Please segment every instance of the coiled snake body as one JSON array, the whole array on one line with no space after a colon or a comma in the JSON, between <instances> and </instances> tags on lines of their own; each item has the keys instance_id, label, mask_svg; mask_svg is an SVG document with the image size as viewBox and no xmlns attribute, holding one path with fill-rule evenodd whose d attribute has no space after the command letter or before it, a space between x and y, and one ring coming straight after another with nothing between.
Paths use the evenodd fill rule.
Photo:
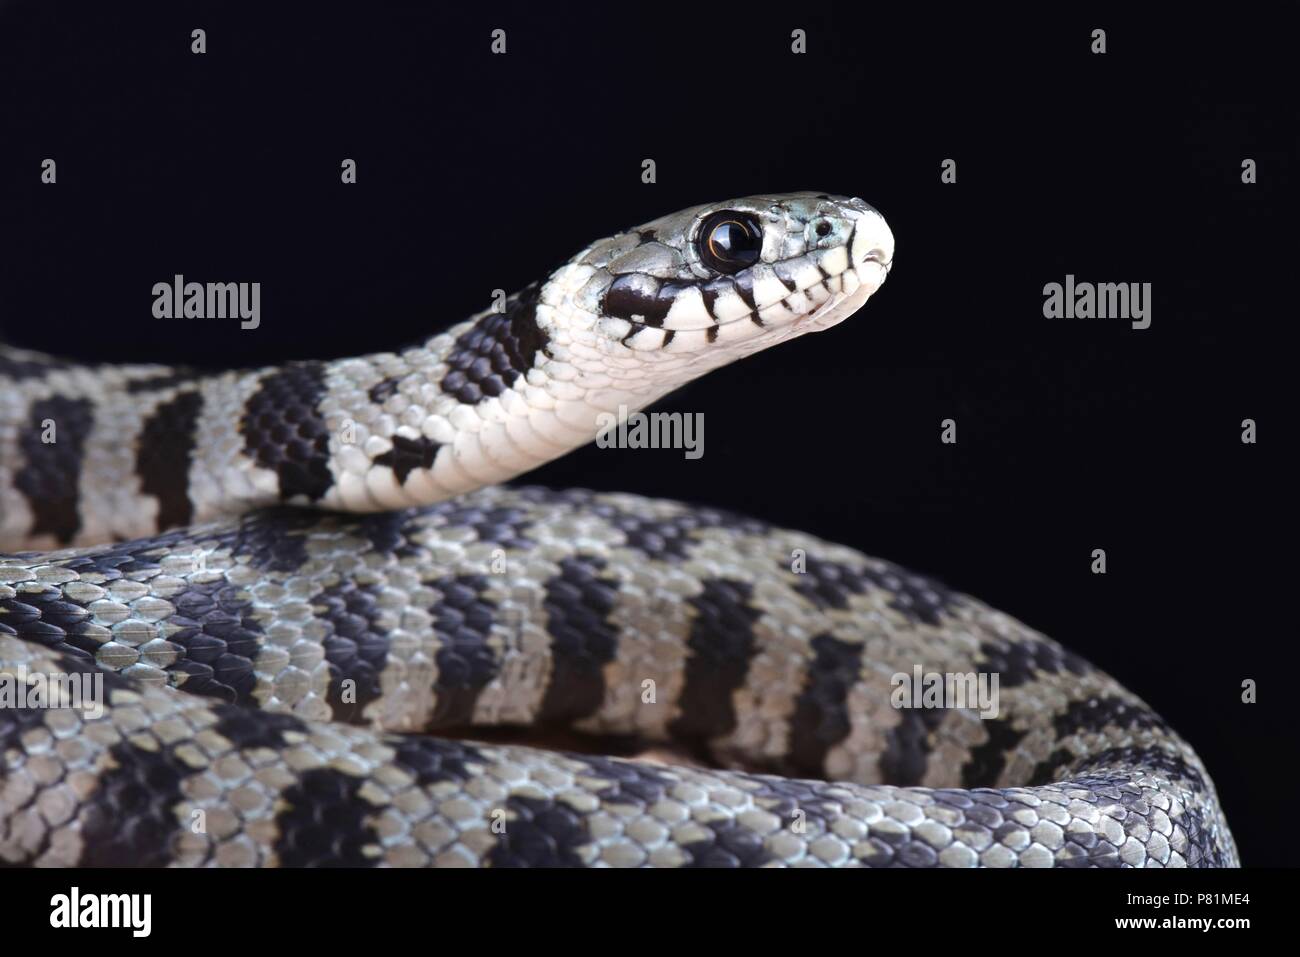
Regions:
<instances>
[{"instance_id":1,"label":"coiled snake body","mask_svg":"<svg viewBox=\"0 0 1300 957\"><path fill-rule=\"evenodd\" d=\"M1238 861L1210 779L1194 752L1137 697L1051 640L970 598L851 549L720 512L622 495L494 486L593 438L604 414L640 408L713 367L848 317L883 283L894 241L881 216L860 200L802 193L750 198L691 209L598 242L507 303L405 352L212 376L157 366L83 367L19 349L0 352L0 590L0 862L52 865L517 865L1226 866ZM560 728L678 745L714 767L665 764L432 736L491 725ZM997 674L997 712L898 697L896 674ZM56 676L102 677L102 713L73 703Z\"/></svg>"}]
</instances>

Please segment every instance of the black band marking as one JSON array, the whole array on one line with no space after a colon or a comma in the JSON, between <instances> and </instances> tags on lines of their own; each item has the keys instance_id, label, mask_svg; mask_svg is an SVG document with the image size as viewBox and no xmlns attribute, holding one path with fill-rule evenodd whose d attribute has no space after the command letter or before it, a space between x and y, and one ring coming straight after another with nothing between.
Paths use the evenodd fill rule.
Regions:
<instances>
[{"instance_id":1,"label":"black band marking","mask_svg":"<svg viewBox=\"0 0 1300 957\"><path fill-rule=\"evenodd\" d=\"M404 484L411 471L417 468L427 470L431 469L441 444L421 436L415 440L399 435L393 435L391 439L392 449L375 457L374 464L390 467L394 472L399 484Z\"/></svg>"},{"instance_id":2,"label":"black band marking","mask_svg":"<svg viewBox=\"0 0 1300 957\"><path fill-rule=\"evenodd\" d=\"M281 501L288 501L300 495L313 502L321 499L334 483L329 464L329 430L317 407L326 390L324 362L300 362L288 364L266 376L251 399L241 425L247 454L261 467L274 471L279 479Z\"/></svg>"},{"instance_id":3,"label":"black band marking","mask_svg":"<svg viewBox=\"0 0 1300 957\"><path fill-rule=\"evenodd\" d=\"M547 614L547 629L551 636L552 670L538 717L538 722L555 722L581 719L595 714L603 702L605 691L603 666L614 659L617 647L618 628L607 619L616 602L618 582L597 577L606 563L595 556L575 555L560 561L561 574L545 583L544 608Z\"/></svg>"},{"instance_id":4,"label":"black band marking","mask_svg":"<svg viewBox=\"0 0 1300 957\"><path fill-rule=\"evenodd\" d=\"M188 492L188 479L195 443L195 427L202 409L203 401L199 392L184 393L158 406L144 424L136 457L136 472L140 477L142 491L158 500L157 527L160 531L190 523L194 511Z\"/></svg>"},{"instance_id":5,"label":"black band marking","mask_svg":"<svg viewBox=\"0 0 1300 957\"><path fill-rule=\"evenodd\" d=\"M28 425L19 435L18 445L25 462L15 473L14 485L25 497L33 514L30 535L51 534L61 545L70 542L81 527L78 506L78 485L83 462L84 445L93 425L93 406L89 399L71 399L57 396L32 403ZM52 423L52 430L47 431L46 422ZM54 441L44 441L49 435Z\"/></svg>"},{"instance_id":6,"label":"black band marking","mask_svg":"<svg viewBox=\"0 0 1300 957\"><path fill-rule=\"evenodd\" d=\"M614 504L604 501L583 501L582 505L620 530L625 536L624 547L636 549L652 559L667 562L686 560L689 549L695 540L694 532L711 528L724 528L743 535L762 534L769 529L759 521L705 508L684 510L679 513L649 517L620 509Z\"/></svg>"},{"instance_id":7,"label":"black band marking","mask_svg":"<svg viewBox=\"0 0 1300 957\"><path fill-rule=\"evenodd\" d=\"M81 831L83 850L79 865L85 867L162 867L173 862L173 840L189 822L178 818L174 809L183 799L181 782L197 772L167 750L149 751L124 741L110 748L113 764L98 775L96 789L82 812Z\"/></svg>"},{"instance_id":8,"label":"black band marking","mask_svg":"<svg viewBox=\"0 0 1300 957\"><path fill-rule=\"evenodd\" d=\"M393 763L410 772L419 787L448 781L465 782L473 775L472 765L482 766L488 762L476 747L461 741L436 738L424 735L402 735L397 740Z\"/></svg>"},{"instance_id":9,"label":"black band marking","mask_svg":"<svg viewBox=\"0 0 1300 957\"><path fill-rule=\"evenodd\" d=\"M655 280L638 274L629 274L617 277L605 294L601 307L603 314L657 328L662 326L676 298L686 287L679 284L670 283L658 286Z\"/></svg>"},{"instance_id":10,"label":"black band marking","mask_svg":"<svg viewBox=\"0 0 1300 957\"><path fill-rule=\"evenodd\" d=\"M583 866L583 860L576 849L591 842L585 819L566 803L514 794L505 801L506 818L504 831L488 855L488 862L493 868L556 867L578 868Z\"/></svg>"},{"instance_id":11,"label":"black band marking","mask_svg":"<svg viewBox=\"0 0 1300 957\"><path fill-rule=\"evenodd\" d=\"M1092 670L1090 665L1076 655L1053 642L1035 635L1026 635L1024 640L1019 642L1003 641L986 641L980 645L980 650L985 659L983 670L992 673L999 673L1001 687L1017 687L1044 674L1059 674L1066 671L1076 675L1083 675Z\"/></svg>"},{"instance_id":12,"label":"black band marking","mask_svg":"<svg viewBox=\"0 0 1300 957\"><path fill-rule=\"evenodd\" d=\"M90 618L90 614L83 606L67 601L61 589L50 584L39 588L22 591L12 598L0 598L0 634L9 635L44 646L58 653L91 661L101 642L82 636L83 626Z\"/></svg>"},{"instance_id":13,"label":"black band marking","mask_svg":"<svg viewBox=\"0 0 1300 957\"><path fill-rule=\"evenodd\" d=\"M439 674L435 682L436 703L431 727L470 724L479 693L498 675L500 663L489 641L496 608L483 596L490 586L485 575L462 575L437 580L431 584L443 597L430 610L434 617L434 629L440 642L435 658Z\"/></svg>"},{"instance_id":14,"label":"black band marking","mask_svg":"<svg viewBox=\"0 0 1300 957\"><path fill-rule=\"evenodd\" d=\"M731 279L732 285L736 292L748 307L756 318L758 309L753 290L753 276L747 271L739 274Z\"/></svg>"},{"instance_id":15,"label":"black band marking","mask_svg":"<svg viewBox=\"0 0 1300 957\"><path fill-rule=\"evenodd\" d=\"M809 667L807 681L797 701L791 720L788 758L796 774L818 776L825 773L824 760L830 749L847 738L852 728L847 697L861 678L862 644L840 641L829 634L819 634L809 642L815 655Z\"/></svg>"},{"instance_id":16,"label":"black band marking","mask_svg":"<svg viewBox=\"0 0 1300 957\"><path fill-rule=\"evenodd\" d=\"M291 732L306 736L310 733L309 727L300 719L292 715L258 710L235 705L217 704L210 709L220 718L212 728L239 750L259 748L281 749L289 744L286 734Z\"/></svg>"},{"instance_id":17,"label":"black band marking","mask_svg":"<svg viewBox=\"0 0 1300 957\"><path fill-rule=\"evenodd\" d=\"M720 287L716 282L700 287L701 297L706 311L710 318L717 322L717 317L714 311L714 308L720 292Z\"/></svg>"},{"instance_id":18,"label":"black band marking","mask_svg":"<svg viewBox=\"0 0 1300 957\"><path fill-rule=\"evenodd\" d=\"M886 737L886 747L878 762L886 784L902 786L914 786L921 782L925 773L931 748L929 733L938 728L944 719L946 709L906 708L900 710L900 723L888 731Z\"/></svg>"},{"instance_id":19,"label":"black band marking","mask_svg":"<svg viewBox=\"0 0 1300 957\"><path fill-rule=\"evenodd\" d=\"M749 583L724 579L705 579L702 594L688 600L696 613L687 641L689 656L686 661L684 683L679 701L680 715L668 726L672 737L696 744L705 744L711 739L728 734L737 726L733 695L743 685L757 647L753 626L761 615L749 602L752 588Z\"/></svg>"},{"instance_id":20,"label":"black band marking","mask_svg":"<svg viewBox=\"0 0 1300 957\"><path fill-rule=\"evenodd\" d=\"M472 527L479 542L494 544L506 549L523 549L531 547L536 543L527 537L533 520L527 511L513 506L483 506L466 499L454 499L427 507L421 514L438 517L442 527ZM545 498L542 504L549 504L554 498ZM550 490L536 490L544 493Z\"/></svg>"},{"instance_id":21,"label":"black band marking","mask_svg":"<svg viewBox=\"0 0 1300 957\"><path fill-rule=\"evenodd\" d=\"M810 556L806 560L806 572L794 576L793 588L819 608L846 609L851 595L862 595L874 587L890 594L889 606L910 621L936 626L940 624L942 613L955 609L960 596L939 582L913 573L887 562L880 562L880 568L867 564L857 568L839 562L818 560ZM779 563L783 569L789 569L786 560L782 558Z\"/></svg>"},{"instance_id":22,"label":"black band marking","mask_svg":"<svg viewBox=\"0 0 1300 957\"><path fill-rule=\"evenodd\" d=\"M184 648L184 655L167 669L186 676L182 684L186 692L219 698L229 703L252 703L256 679L253 663L261 647L262 626L254 615L251 598L242 590L223 581L190 583L186 590L169 598L177 611L166 620L176 629L167 640Z\"/></svg>"},{"instance_id":23,"label":"black band marking","mask_svg":"<svg viewBox=\"0 0 1300 957\"><path fill-rule=\"evenodd\" d=\"M383 405L387 399L397 392L402 377L387 377L370 387L368 394L371 401L378 405Z\"/></svg>"},{"instance_id":24,"label":"black band marking","mask_svg":"<svg viewBox=\"0 0 1300 957\"><path fill-rule=\"evenodd\" d=\"M541 283L535 283L508 300L504 312L487 314L456 339L446 361L450 369L441 382L441 390L464 404L474 405L489 397L498 396L535 365L537 353L547 346L549 338L536 323L536 310L540 299Z\"/></svg>"},{"instance_id":25,"label":"black band marking","mask_svg":"<svg viewBox=\"0 0 1300 957\"><path fill-rule=\"evenodd\" d=\"M1151 730L1172 734L1171 729L1159 716L1140 704L1110 696L1105 696L1072 702L1053 722L1057 737L1061 739L1080 732L1099 732L1109 728Z\"/></svg>"},{"instance_id":26,"label":"black band marking","mask_svg":"<svg viewBox=\"0 0 1300 957\"><path fill-rule=\"evenodd\" d=\"M313 604L325 606L317 614L317 620L329 623L332 632L321 641L331 674L327 698L336 720L361 723L364 708L382 695L380 676L386 664L389 645L387 630L380 625L381 614L377 604L380 590L378 586L357 584L344 580L326 589L313 599Z\"/></svg>"},{"instance_id":27,"label":"black band marking","mask_svg":"<svg viewBox=\"0 0 1300 957\"><path fill-rule=\"evenodd\" d=\"M374 867L378 857L366 853L367 849L378 850L381 842L366 818L380 811L360 794L366 779L325 768L304 772L296 785L286 790L280 797L286 806L276 817L278 833L275 849L280 864L289 867Z\"/></svg>"},{"instance_id":28,"label":"black band marking","mask_svg":"<svg viewBox=\"0 0 1300 957\"><path fill-rule=\"evenodd\" d=\"M981 724L988 736L988 741L971 749L970 757L961 768L962 786L968 788L996 786L999 778L1006 765L1007 758L1028 732L1015 729L1009 719L984 719Z\"/></svg>"}]
</instances>

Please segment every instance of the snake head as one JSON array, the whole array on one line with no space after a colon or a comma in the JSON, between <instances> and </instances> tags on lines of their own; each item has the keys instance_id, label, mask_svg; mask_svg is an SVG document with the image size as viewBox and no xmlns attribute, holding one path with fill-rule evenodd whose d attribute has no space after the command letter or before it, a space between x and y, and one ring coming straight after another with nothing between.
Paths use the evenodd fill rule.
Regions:
<instances>
[{"instance_id":1,"label":"snake head","mask_svg":"<svg viewBox=\"0 0 1300 957\"><path fill-rule=\"evenodd\" d=\"M552 307L547 330L562 348L565 339L599 353L603 363L620 356L658 359L659 374L671 366L691 367L688 378L787 339L836 324L858 309L882 284L892 264L894 238L880 213L860 199L807 192L742 198L693 207L594 243L556 273L541 300Z\"/></svg>"},{"instance_id":2,"label":"snake head","mask_svg":"<svg viewBox=\"0 0 1300 957\"><path fill-rule=\"evenodd\" d=\"M347 448L333 468L349 486L325 501L355 509L423 504L517 475L599 436L615 417L621 420L708 371L790 338L836 324L858 309L883 283L892 262L894 239L882 216L862 200L809 193L749 197L694 207L592 243L542 281L394 360L382 357L373 364L405 375L349 366L339 372L341 394L364 387L372 405L383 404L370 454Z\"/></svg>"}]
</instances>

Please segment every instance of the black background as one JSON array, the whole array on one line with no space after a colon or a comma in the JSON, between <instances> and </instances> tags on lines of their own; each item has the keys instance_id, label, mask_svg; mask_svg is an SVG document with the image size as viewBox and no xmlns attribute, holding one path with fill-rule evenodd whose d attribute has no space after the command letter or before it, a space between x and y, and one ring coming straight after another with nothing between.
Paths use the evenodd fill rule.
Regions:
<instances>
[{"instance_id":1,"label":"black background","mask_svg":"<svg viewBox=\"0 0 1300 957\"><path fill-rule=\"evenodd\" d=\"M1296 114L1285 29L1250 15L1139 21L1118 12L884 15L870 5L809 9L659 4L550 10L485 2L467 12L307 6L278 14L176 3L125 18L118 5L8 4L0 15L0 329L7 341L94 361L150 360L216 367L389 350L430 335L542 275L591 240L684 206L758 192L809 189L862 196L885 214L898 240L887 286L847 323L725 368L670 397L660 407L706 413L705 456L583 449L531 475L538 483L630 491L720 505L820 534L940 577L1063 641L1140 693L1194 744L1211 769L1246 864L1292 864L1296 749L1290 696L1296 681L1292 472L1279 450L1293 438L1281 398L1294 379ZM241 332L236 321L154 320L151 286L177 273L197 280L262 282L262 327ZM1069 274L1088 281L1153 283L1153 326L1136 332L1123 320L1045 320L1042 287ZM941 418L957 419L958 445L939 443ZM1241 444L1241 419L1259 422L1259 445ZM489 54L493 28L507 29L508 55ZM1107 54L1088 52L1094 26L1108 30ZM39 183L43 158L57 159L58 185ZM1092 548L1107 549L1108 574L1090 573ZM345 156L358 162L358 185L339 183ZM1240 703L1244 678L1259 682L1259 704ZM794 27L808 31L808 54L789 52ZM207 54L190 53L192 28L207 29ZM940 162L957 160L958 184L940 183ZM1258 184L1240 183L1245 157L1258 161ZM642 159L657 161L658 183L641 183Z\"/></svg>"}]
</instances>

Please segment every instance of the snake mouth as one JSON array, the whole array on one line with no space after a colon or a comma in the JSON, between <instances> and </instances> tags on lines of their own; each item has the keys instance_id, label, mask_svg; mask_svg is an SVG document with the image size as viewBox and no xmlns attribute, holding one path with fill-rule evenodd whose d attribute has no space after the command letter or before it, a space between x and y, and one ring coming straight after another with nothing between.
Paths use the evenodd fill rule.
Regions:
<instances>
[{"instance_id":1,"label":"snake mouth","mask_svg":"<svg viewBox=\"0 0 1300 957\"><path fill-rule=\"evenodd\" d=\"M893 262L882 249L872 248L861 261L849 264L841 271L832 273L819 266L820 278L806 286L793 288L779 300L760 307L753 301L752 292L745 299L748 310L740 315L697 328L670 328L632 318L620 320L628 327L619 338L621 344L638 351L664 350L703 337L703 344L710 345L732 339L750 339L754 335L786 329L800 332L828 328L854 312L884 283Z\"/></svg>"},{"instance_id":2,"label":"snake mouth","mask_svg":"<svg viewBox=\"0 0 1300 957\"><path fill-rule=\"evenodd\" d=\"M888 274L890 264L876 260L862 262L857 268L848 269L843 275L847 277L851 275L856 286L848 292L840 291L812 313L795 321L802 331L818 331L834 326L861 308L865 303L883 284ZM873 266L871 271L877 275L863 275L862 267Z\"/></svg>"},{"instance_id":3,"label":"snake mouth","mask_svg":"<svg viewBox=\"0 0 1300 957\"><path fill-rule=\"evenodd\" d=\"M883 250L877 248L871 250L859 265L864 265L868 263L874 264L882 268L887 275L892 266L892 257L887 258Z\"/></svg>"}]
</instances>

